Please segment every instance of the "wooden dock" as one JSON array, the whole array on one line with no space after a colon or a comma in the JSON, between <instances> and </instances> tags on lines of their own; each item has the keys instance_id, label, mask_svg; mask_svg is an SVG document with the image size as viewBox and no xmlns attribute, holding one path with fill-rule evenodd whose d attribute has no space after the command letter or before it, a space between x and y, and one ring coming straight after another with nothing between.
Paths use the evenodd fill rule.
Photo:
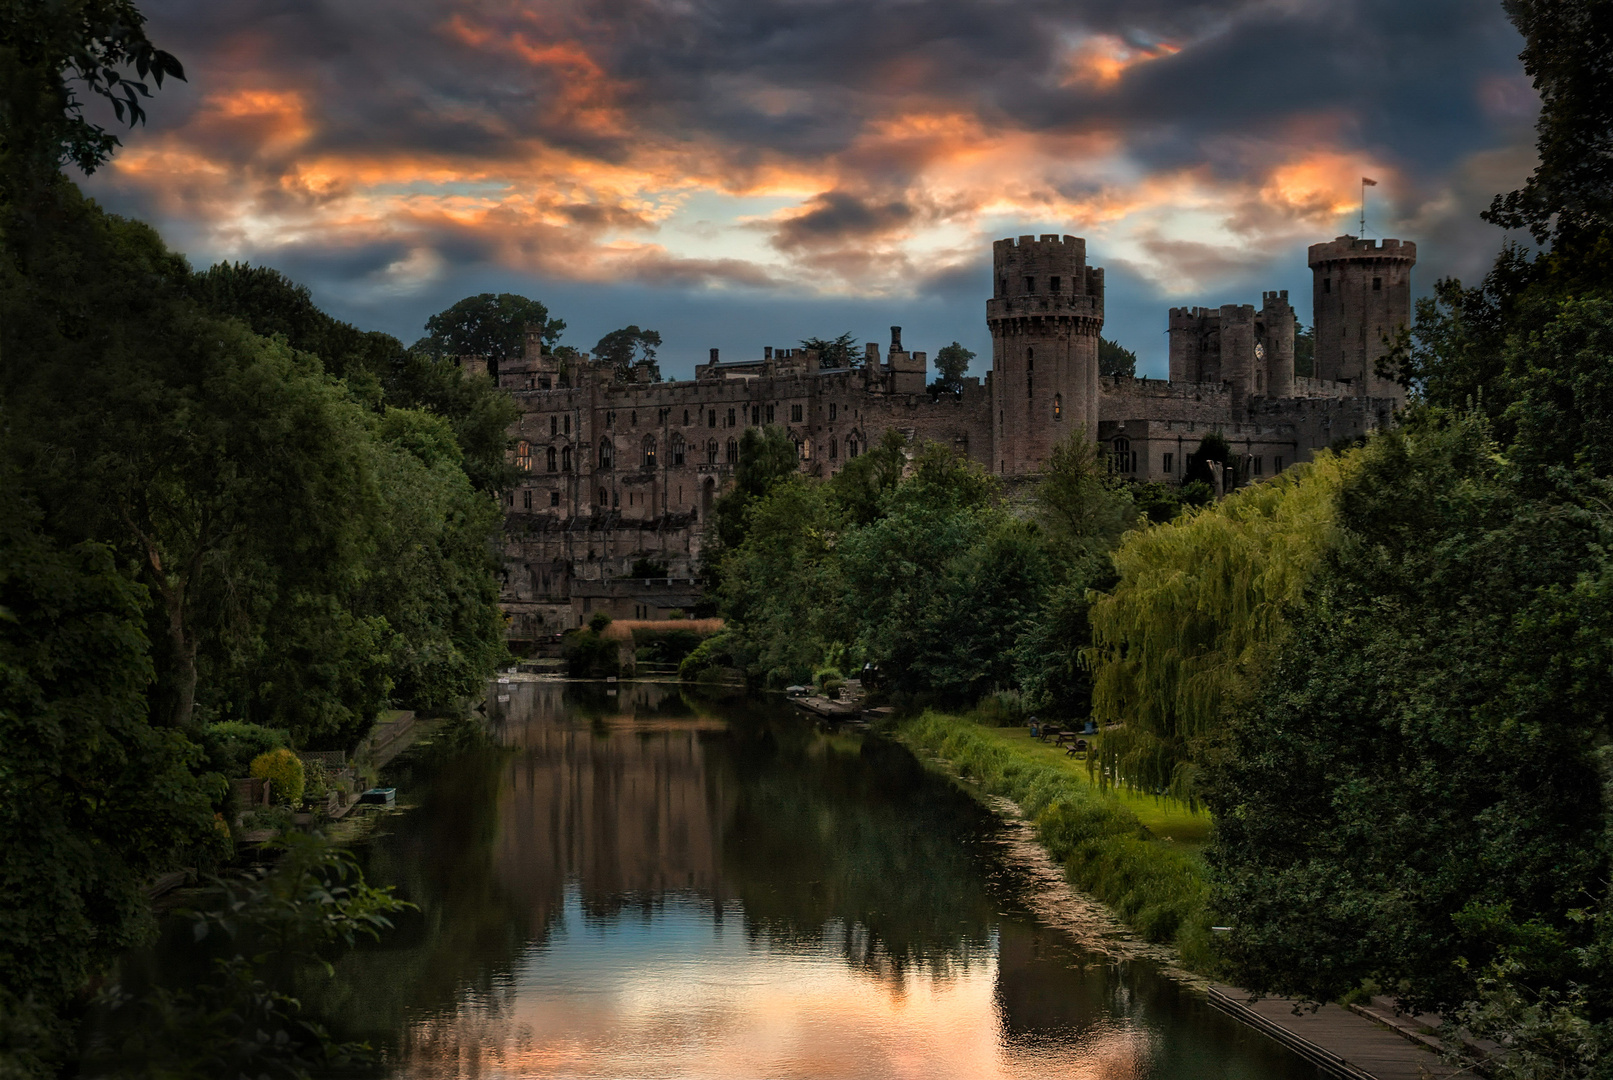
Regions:
<instances>
[{"instance_id":1,"label":"wooden dock","mask_svg":"<svg viewBox=\"0 0 1613 1080\"><path fill-rule=\"evenodd\" d=\"M1463 1069L1447 1064L1426 1046L1337 1004L1328 1004L1313 1012L1307 1007L1295 1013L1295 1001L1273 997L1251 1002L1246 991L1216 984L1209 989L1209 1003L1273 1038L1328 1073L1349 1080L1443 1080L1465 1074Z\"/></svg>"}]
</instances>

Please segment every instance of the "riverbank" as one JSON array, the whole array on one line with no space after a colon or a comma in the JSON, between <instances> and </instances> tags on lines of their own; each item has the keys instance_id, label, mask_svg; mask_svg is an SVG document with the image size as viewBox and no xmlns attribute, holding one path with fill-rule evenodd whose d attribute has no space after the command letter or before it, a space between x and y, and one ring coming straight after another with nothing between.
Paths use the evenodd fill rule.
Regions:
<instances>
[{"instance_id":1,"label":"riverbank","mask_svg":"<svg viewBox=\"0 0 1613 1080\"><path fill-rule=\"evenodd\" d=\"M1209 916L1205 906L1208 885L1196 849L1208 827L1190 820L1195 817L1145 798L1130 800L1147 804L1134 809L1123 796L1097 789L1084 775L1084 764L1069 761L1042 743L960 717L928 711L899 725L895 735L914 750L938 757L948 770L988 795L1010 800L1035 830L1036 839L1062 867L1069 882L1105 905L1145 941L1175 950L1175 966L1204 975L1213 974L1214 958L1209 948ZM1145 823L1138 810L1155 815L1161 827L1168 825L1167 840Z\"/></svg>"}]
</instances>

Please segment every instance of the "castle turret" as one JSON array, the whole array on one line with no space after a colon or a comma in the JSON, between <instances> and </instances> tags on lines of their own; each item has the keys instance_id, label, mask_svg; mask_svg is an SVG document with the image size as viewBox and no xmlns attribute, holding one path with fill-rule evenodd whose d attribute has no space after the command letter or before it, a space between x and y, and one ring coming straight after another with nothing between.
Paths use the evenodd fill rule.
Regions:
<instances>
[{"instance_id":1,"label":"castle turret","mask_svg":"<svg viewBox=\"0 0 1613 1080\"><path fill-rule=\"evenodd\" d=\"M1346 235L1309 248L1309 264L1313 271L1313 317L1315 325L1315 375L1321 379L1350 383L1356 396L1405 398L1400 385L1375 375L1376 361L1386 353L1400 329L1410 324L1411 270L1416 261L1416 244L1391 238L1377 242Z\"/></svg>"},{"instance_id":2,"label":"castle turret","mask_svg":"<svg viewBox=\"0 0 1613 1080\"><path fill-rule=\"evenodd\" d=\"M994 440L1000 473L1039 472L1049 457L1054 444L1080 425L1094 441L1098 431L1098 341L1104 315L1103 269L1085 266L1085 240L1071 236L1044 235L999 240L993 244L995 292L987 304L987 321L993 337L992 377Z\"/></svg>"},{"instance_id":3,"label":"castle turret","mask_svg":"<svg viewBox=\"0 0 1613 1080\"><path fill-rule=\"evenodd\" d=\"M1287 398L1293 396L1296 318L1286 290L1262 292L1262 307L1258 322L1264 371L1261 383L1256 388L1256 393L1273 398Z\"/></svg>"}]
</instances>

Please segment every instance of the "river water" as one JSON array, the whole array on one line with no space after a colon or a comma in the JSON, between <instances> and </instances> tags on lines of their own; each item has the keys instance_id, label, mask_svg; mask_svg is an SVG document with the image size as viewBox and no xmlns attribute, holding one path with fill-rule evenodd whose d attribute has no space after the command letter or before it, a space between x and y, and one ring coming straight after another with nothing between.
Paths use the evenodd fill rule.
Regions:
<instances>
[{"instance_id":1,"label":"river water","mask_svg":"<svg viewBox=\"0 0 1613 1080\"><path fill-rule=\"evenodd\" d=\"M1315 1069L1203 1004L1143 963L1113 964L1036 921L1025 900L1025 882L1005 863L998 820L892 743L822 737L783 700L702 700L673 685L518 682L497 687L488 704L498 747L427 748L402 758L389 776L415 810L395 816L365 852L369 873L418 905L385 940L341 961L340 999L313 1001L343 1035L385 1046L396 1078L524 1077L859 1078L1314 1079Z\"/></svg>"}]
</instances>

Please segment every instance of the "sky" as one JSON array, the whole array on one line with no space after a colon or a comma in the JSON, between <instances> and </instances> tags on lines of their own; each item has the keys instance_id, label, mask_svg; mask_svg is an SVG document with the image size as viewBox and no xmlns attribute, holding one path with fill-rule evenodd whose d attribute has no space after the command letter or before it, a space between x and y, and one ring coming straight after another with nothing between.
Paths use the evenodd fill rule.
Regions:
<instances>
[{"instance_id":1,"label":"sky","mask_svg":"<svg viewBox=\"0 0 1613 1080\"><path fill-rule=\"evenodd\" d=\"M885 341L896 323L908 348L934 352L955 339L980 354L970 374L989 368L990 340L984 321L992 240L1027 233L1085 236L1089 262L1107 269L1107 336L1139 353L1139 374L1165 375L1168 307L1260 302L1261 290L1288 289L1302 321L1311 320L1305 247L1357 229L1362 176L1369 177L1366 235L1418 242L1417 290L1443 276L1480 277L1504 238L1476 214L1531 172L1537 97L1516 59L1522 41L1491 0L313 0L147 0L150 37L184 63L189 81L164 87L112 163L82 182L109 209L149 221L198 268L223 259L274 266L308 287L325 311L413 342L429 316L468 294L512 291L540 300L569 324L562 341L587 351L608 331L633 323L662 333L662 373L687 379L712 347L737 360L813 336Z\"/></svg>"}]
</instances>

